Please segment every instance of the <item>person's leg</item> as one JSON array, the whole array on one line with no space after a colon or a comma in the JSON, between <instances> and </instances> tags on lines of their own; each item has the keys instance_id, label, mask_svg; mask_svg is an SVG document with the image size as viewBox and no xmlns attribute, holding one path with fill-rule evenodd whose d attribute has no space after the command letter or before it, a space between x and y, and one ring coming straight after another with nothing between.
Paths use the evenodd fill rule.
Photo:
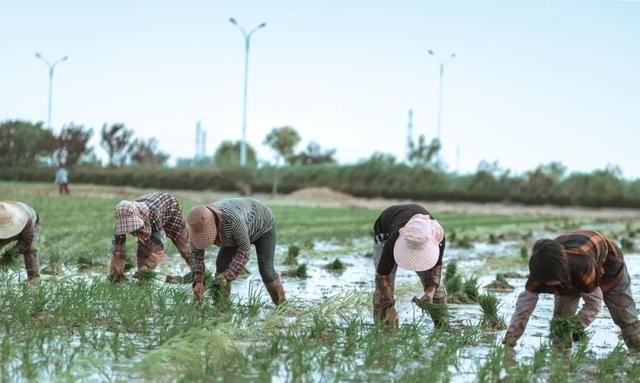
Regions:
<instances>
[{"instance_id":1,"label":"person's leg","mask_svg":"<svg viewBox=\"0 0 640 383\"><path fill-rule=\"evenodd\" d=\"M635 352L640 352L640 322L637 316L636 305L631 293L630 280L626 264L623 272L624 276L617 286L603 294L604 303L607 307L614 322L620 327L622 336L629 350Z\"/></svg>"},{"instance_id":2,"label":"person's leg","mask_svg":"<svg viewBox=\"0 0 640 383\"><path fill-rule=\"evenodd\" d=\"M256 251L257 255L259 270L262 280L274 304L278 305L283 303L287 300L282 282L278 274L274 268L274 262L276 242L276 226L275 225L255 242Z\"/></svg>"},{"instance_id":3,"label":"person's leg","mask_svg":"<svg viewBox=\"0 0 640 383\"><path fill-rule=\"evenodd\" d=\"M58 184L59 188L59 195L62 195L63 193L63 184Z\"/></svg>"},{"instance_id":4,"label":"person's leg","mask_svg":"<svg viewBox=\"0 0 640 383\"><path fill-rule=\"evenodd\" d=\"M68 196L69 192L68 183L65 183L64 186L64 190L65 194L67 194Z\"/></svg>"},{"instance_id":5,"label":"person's leg","mask_svg":"<svg viewBox=\"0 0 640 383\"><path fill-rule=\"evenodd\" d=\"M35 223L33 230L33 237L31 241L25 249L23 249L23 254L26 272L29 280L31 280L40 277L38 260L37 241L38 241L41 228L40 222L39 221Z\"/></svg>"},{"instance_id":6,"label":"person's leg","mask_svg":"<svg viewBox=\"0 0 640 383\"><path fill-rule=\"evenodd\" d=\"M554 309L553 318L556 318L570 315L575 314L577 310L580 297L579 295L573 296L561 296L556 294L554 297Z\"/></svg>"},{"instance_id":7,"label":"person's leg","mask_svg":"<svg viewBox=\"0 0 640 383\"><path fill-rule=\"evenodd\" d=\"M398 317L394 305L395 278L397 270L396 264L389 275L382 275L375 273L373 304L373 314L375 323L381 321L384 323L396 326L398 325ZM385 242L374 239L373 250L373 257L374 267L376 271L381 258Z\"/></svg>"}]
</instances>

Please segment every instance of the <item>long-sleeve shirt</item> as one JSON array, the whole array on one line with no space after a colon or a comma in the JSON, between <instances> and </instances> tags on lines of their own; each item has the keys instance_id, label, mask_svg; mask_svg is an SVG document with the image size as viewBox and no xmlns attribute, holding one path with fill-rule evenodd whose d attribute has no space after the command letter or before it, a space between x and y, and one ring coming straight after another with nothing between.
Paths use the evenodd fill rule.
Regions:
<instances>
[{"instance_id":1,"label":"long-sleeve shirt","mask_svg":"<svg viewBox=\"0 0 640 383\"><path fill-rule=\"evenodd\" d=\"M248 261L250 252L250 246L274 227L275 219L271 210L265 205L257 200L249 198L228 198L217 201L207 206L214 212L217 222L218 234L214 243L221 247L232 247L237 249L228 268L224 272L224 277L229 281L235 280ZM203 259L203 250L192 250L196 263Z\"/></svg>"},{"instance_id":2,"label":"long-sleeve shirt","mask_svg":"<svg viewBox=\"0 0 640 383\"><path fill-rule=\"evenodd\" d=\"M185 227L185 222L182 213L181 207L177 199L168 193L162 192L155 192L142 196L134 201L143 204L148 208L148 216L141 216L145 222L145 226L149 225L152 232L163 232L171 239L175 242L183 228ZM115 235L114 239L114 243L120 245L124 244L126 240L126 235Z\"/></svg>"},{"instance_id":3,"label":"long-sleeve shirt","mask_svg":"<svg viewBox=\"0 0 640 383\"><path fill-rule=\"evenodd\" d=\"M421 214L428 215L435 219L425 208L417 204L401 204L389 207L382 212L375 222L373 227L375 240L384 244L381 257L377 267L376 272L381 275L389 275L397 264L394 258L393 251L395 243L399 236L399 230L406 225L409 220L416 214ZM439 244L440 250L439 257L436 265L429 271L432 278L428 281L430 285L437 288L440 284L440 278L443 258L446 242L445 238Z\"/></svg>"},{"instance_id":4,"label":"long-sleeve shirt","mask_svg":"<svg viewBox=\"0 0 640 383\"><path fill-rule=\"evenodd\" d=\"M603 295L619 283L624 274L624 260L622 252L615 242L598 232L586 230L579 230L562 234L554 240L563 246L569 262L571 281L551 288L547 287L543 281L538 281L528 278L524 292L519 295L511 322L505 337L514 343L522 335L530 317L536 306L539 293L551 293L563 296L581 296L585 302L578 315L581 324L586 327L591 324L602 307Z\"/></svg>"},{"instance_id":5,"label":"long-sleeve shirt","mask_svg":"<svg viewBox=\"0 0 640 383\"><path fill-rule=\"evenodd\" d=\"M40 228L40 220L36 211L25 203L19 203L27 212L29 218L23 230L18 234L10 238L0 239L0 248L14 241L17 241L16 248L23 256L25 261L25 266L27 270L27 274L29 278L37 277L39 275L36 243L38 239Z\"/></svg>"}]
</instances>

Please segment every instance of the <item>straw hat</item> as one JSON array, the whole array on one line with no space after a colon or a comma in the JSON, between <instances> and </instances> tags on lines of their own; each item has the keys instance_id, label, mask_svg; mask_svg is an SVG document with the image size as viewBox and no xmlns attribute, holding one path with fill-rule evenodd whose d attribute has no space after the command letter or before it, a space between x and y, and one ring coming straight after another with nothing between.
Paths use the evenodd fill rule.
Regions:
<instances>
[{"instance_id":1,"label":"straw hat","mask_svg":"<svg viewBox=\"0 0 640 383\"><path fill-rule=\"evenodd\" d=\"M195 206L188 212L187 222L189 226L191 241L195 248L200 250L205 248L214 243L217 235L217 229L214 214L212 211L205 206Z\"/></svg>"},{"instance_id":2,"label":"straw hat","mask_svg":"<svg viewBox=\"0 0 640 383\"><path fill-rule=\"evenodd\" d=\"M11 238L21 233L27 224L29 219L29 213L20 203L5 201L0 203L0 239L6 239Z\"/></svg>"},{"instance_id":3,"label":"straw hat","mask_svg":"<svg viewBox=\"0 0 640 383\"><path fill-rule=\"evenodd\" d=\"M394 258L399 267L412 271L424 271L433 268L439 259L440 250L439 245L444 237L444 232L442 227L436 220L432 219L427 215L417 214L412 217L403 228L400 229L399 236L394 245Z\"/></svg>"}]
</instances>

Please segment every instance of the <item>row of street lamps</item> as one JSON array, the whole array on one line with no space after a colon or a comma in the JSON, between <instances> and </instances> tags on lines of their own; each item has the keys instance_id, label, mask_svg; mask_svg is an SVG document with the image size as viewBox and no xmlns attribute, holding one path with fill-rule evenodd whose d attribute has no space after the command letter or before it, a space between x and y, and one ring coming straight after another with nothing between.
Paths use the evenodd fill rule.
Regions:
<instances>
[{"instance_id":1,"label":"row of street lamps","mask_svg":"<svg viewBox=\"0 0 640 383\"><path fill-rule=\"evenodd\" d=\"M249 31L249 32L233 18L229 18L229 22L237 27L240 31L244 39L244 48L245 52L244 69L243 101L242 116L242 135L240 151L240 167L246 166L246 140L247 118L248 69L249 67L249 59L250 43L252 35L258 30L266 26L265 22L261 23ZM52 129L51 123L52 105L52 98L53 76L56 65L67 60L68 56L62 57L52 63L39 53L35 53L35 57L42 60L48 67L49 80L48 99L48 110L47 125L49 129ZM444 58L439 57L433 50L428 50L429 54L435 57L440 61L439 84L439 95L437 125L437 137L440 139L442 118L442 98L444 71L445 61L456 57L455 53L452 53L448 56Z\"/></svg>"}]
</instances>

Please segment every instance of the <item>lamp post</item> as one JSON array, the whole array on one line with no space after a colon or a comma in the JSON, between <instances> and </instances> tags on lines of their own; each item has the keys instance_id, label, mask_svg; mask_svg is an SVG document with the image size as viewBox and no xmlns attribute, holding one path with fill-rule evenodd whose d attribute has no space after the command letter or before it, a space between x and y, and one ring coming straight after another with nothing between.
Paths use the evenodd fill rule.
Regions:
<instances>
[{"instance_id":1,"label":"lamp post","mask_svg":"<svg viewBox=\"0 0 640 383\"><path fill-rule=\"evenodd\" d=\"M240 166L244 167L246 163L246 130L247 108L247 97L248 75L250 40L253 33L260 29L265 27L266 23L262 23L248 32L233 18L229 18L229 22L237 27L241 32L244 38L245 46L245 54L244 77L243 102L242 136L240 152Z\"/></svg>"},{"instance_id":2,"label":"lamp post","mask_svg":"<svg viewBox=\"0 0 640 383\"><path fill-rule=\"evenodd\" d=\"M67 60L69 56L65 56L55 61L51 64L48 60L39 53L35 53L35 57L42 60L48 67L49 71L49 79L48 102L48 112L47 127L52 130L51 122L52 108L52 83L55 66L60 63Z\"/></svg>"},{"instance_id":3,"label":"lamp post","mask_svg":"<svg viewBox=\"0 0 640 383\"><path fill-rule=\"evenodd\" d=\"M443 60L439 58L433 50L428 50L428 53L433 56L440 61L439 80L439 97L438 106L437 129L437 138L440 139L441 134L442 112L443 85L444 69L445 59L452 59L456 57L456 53L452 53Z\"/></svg>"}]
</instances>

